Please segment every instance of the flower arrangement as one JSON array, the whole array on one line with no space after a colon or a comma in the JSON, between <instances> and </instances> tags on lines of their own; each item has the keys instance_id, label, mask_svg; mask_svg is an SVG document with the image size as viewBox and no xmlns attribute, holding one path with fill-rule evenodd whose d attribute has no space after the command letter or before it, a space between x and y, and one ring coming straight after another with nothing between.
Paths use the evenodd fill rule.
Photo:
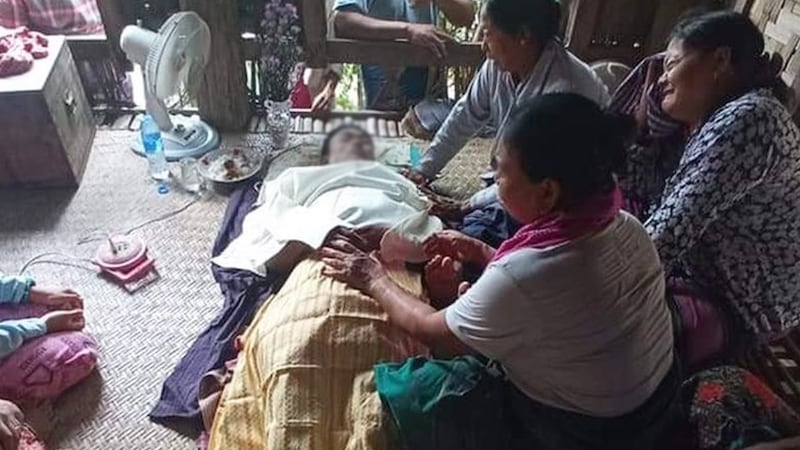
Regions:
<instances>
[{"instance_id":1,"label":"flower arrangement","mask_svg":"<svg viewBox=\"0 0 800 450\"><path fill-rule=\"evenodd\" d=\"M299 72L298 64L302 50L300 43L300 37L301 29L297 7L288 0L266 0L258 37L261 51L261 68L262 92L267 99L278 102L282 102L288 100L296 82Z\"/></svg>"}]
</instances>

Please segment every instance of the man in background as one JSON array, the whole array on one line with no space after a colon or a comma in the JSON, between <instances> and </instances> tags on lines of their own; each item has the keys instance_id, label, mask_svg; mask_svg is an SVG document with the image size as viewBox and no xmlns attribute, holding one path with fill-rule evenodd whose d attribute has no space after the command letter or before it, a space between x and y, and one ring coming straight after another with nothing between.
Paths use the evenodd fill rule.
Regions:
<instances>
[{"instance_id":1,"label":"man in background","mask_svg":"<svg viewBox=\"0 0 800 450\"><path fill-rule=\"evenodd\" d=\"M323 118L327 116L334 107L336 102L336 88L341 77L341 70L342 66L339 64L333 64L321 69L304 68L295 86L291 95L292 108L309 109L313 118Z\"/></svg>"},{"instance_id":2,"label":"man in background","mask_svg":"<svg viewBox=\"0 0 800 450\"><path fill-rule=\"evenodd\" d=\"M342 64L331 64L324 68L304 68L301 75L292 93L292 108L310 109L312 117L325 117L335 107L336 99L336 88L341 78L342 70ZM328 30L332 29L332 0L325 0L325 8L328 24ZM328 33L332 38L332 33Z\"/></svg>"},{"instance_id":3,"label":"man in background","mask_svg":"<svg viewBox=\"0 0 800 450\"><path fill-rule=\"evenodd\" d=\"M471 25L474 19L475 11L472 0L334 0L334 29L337 37L353 39L390 41L404 39L415 45L427 48L441 60L446 56L446 45L454 39L436 26L439 10L453 25L466 27ZM362 65L361 69L367 109L386 110L404 110L426 97L430 79L428 67L392 67L372 65Z\"/></svg>"}]
</instances>

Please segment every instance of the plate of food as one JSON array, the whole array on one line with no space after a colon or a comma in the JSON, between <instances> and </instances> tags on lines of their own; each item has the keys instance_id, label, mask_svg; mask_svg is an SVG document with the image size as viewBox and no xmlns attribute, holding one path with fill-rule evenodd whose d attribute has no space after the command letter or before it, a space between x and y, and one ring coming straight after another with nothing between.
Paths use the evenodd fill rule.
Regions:
<instances>
[{"instance_id":1,"label":"plate of food","mask_svg":"<svg viewBox=\"0 0 800 450\"><path fill-rule=\"evenodd\" d=\"M261 170L263 158L257 151L251 149L231 148L232 149L217 150L204 155L198 162L198 171L203 178L217 183L234 184L249 179Z\"/></svg>"}]
</instances>

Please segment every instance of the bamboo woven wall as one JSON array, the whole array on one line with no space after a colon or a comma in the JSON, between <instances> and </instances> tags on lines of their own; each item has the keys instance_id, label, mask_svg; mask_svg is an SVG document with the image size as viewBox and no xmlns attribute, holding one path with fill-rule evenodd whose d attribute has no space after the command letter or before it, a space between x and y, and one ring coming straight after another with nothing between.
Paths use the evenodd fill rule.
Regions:
<instances>
[{"instance_id":1,"label":"bamboo woven wall","mask_svg":"<svg viewBox=\"0 0 800 450\"><path fill-rule=\"evenodd\" d=\"M800 0L754 0L749 12L751 18L764 33L765 39L765 48L766 52L778 53L783 57L784 65L783 79L792 89L797 94L800 90L800 50Z\"/></svg>"}]
</instances>

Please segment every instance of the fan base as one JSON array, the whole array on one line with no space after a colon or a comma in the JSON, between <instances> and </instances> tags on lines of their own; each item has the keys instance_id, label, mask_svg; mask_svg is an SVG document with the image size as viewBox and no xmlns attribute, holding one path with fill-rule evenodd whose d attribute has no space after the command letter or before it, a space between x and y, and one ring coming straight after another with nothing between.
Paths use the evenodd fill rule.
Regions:
<instances>
[{"instance_id":1,"label":"fan base","mask_svg":"<svg viewBox=\"0 0 800 450\"><path fill-rule=\"evenodd\" d=\"M166 159L171 162L178 161L183 158L189 157L198 158L218 147L220 139L217 131L195 115L190 117L178 115L169 115L174 127L171 131L162 131L162 137ZM140 135L132 145L133 152L141 156L145 155Z\"/></svg>"}]
</instances>

